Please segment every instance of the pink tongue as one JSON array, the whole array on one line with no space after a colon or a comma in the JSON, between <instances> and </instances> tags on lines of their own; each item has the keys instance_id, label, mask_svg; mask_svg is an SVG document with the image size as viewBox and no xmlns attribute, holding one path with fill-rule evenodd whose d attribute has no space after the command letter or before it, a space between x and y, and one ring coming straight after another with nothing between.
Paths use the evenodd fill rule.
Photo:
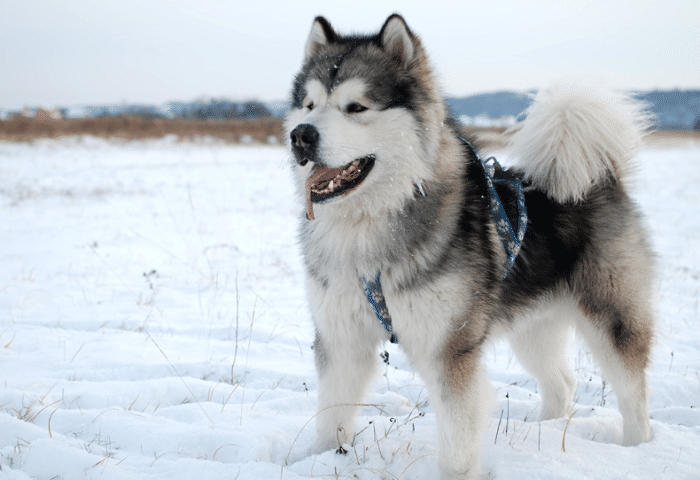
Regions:
<instances>
[{"instance_id":1,"label":"pink tongue","mask_svg":"<svg viewBox=\"0 0 700 480\"><path fill-rule=\"evenodd\" d=\"M320 191L324 189L326 185L343 171L343 167L333 168L323 168L315 164L307 178L305 186L307 219L314 220L313 204L311 200L311 194L312 190Z\"/></svg>"}]
</instances>

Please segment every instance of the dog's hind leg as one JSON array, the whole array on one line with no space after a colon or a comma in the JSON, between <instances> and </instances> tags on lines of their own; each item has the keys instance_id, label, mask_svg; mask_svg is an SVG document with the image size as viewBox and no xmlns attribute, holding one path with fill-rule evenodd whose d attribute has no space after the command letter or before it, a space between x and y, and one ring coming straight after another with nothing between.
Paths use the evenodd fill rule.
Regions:
<instances>
[{"instance_id":1,"label":"dog's hind leg","mask_svg":"<svg viewBox=\"0 0 700 480\"><path fill-rule=\"evenodd\" d=\"M559 306L551 309L538 318L527 317L522 321L527 324L509 336L510 343L518 361L522 364L525 369L535 377L542 397L542 403L539 418L543 420L565 417L570 413L573 403L577 382L567 361L566 356L571 336L571 325L569 318L570 308Z\"/></svg>"},{"instance_id":2,"label":"dog's hind leg","mask_svg":"<svg viewBox=\"0 0 700 480\"><path fill-rule=\"evenodd\" d=\"M648 363L651 338L651 321L639 316L639 313L631 313L637 308L623 310L608 306L604 312L580 322L578 329L586 341L616 395L620 412L623 420L623 435L622 444L626 446L635 445L651 439L648 405L648 392L645 369Z\"/></svg>"}]
</instances>

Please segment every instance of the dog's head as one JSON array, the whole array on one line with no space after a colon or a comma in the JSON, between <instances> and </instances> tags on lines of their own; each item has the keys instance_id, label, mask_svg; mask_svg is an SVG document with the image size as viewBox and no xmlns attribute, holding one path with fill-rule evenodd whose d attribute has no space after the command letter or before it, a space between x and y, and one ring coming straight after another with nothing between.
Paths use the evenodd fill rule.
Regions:
<instances>
[{"instance_id":1,"label":"dog's head","mask_svg":"<svg viewBox=\"0 0 700 480\"><path fill-rule=\"evenodd\" d=\"M401 16L391 15L377 34L342 36L336 33L328 21L322 17L315 18L305 49L302 69L295 79L290 107L285 123L295 164L307 201L307 217L313 219L313 204L346 204L353 209L377 214L381 208L399 205L407 195L413 195L413 183L429 175L431 154L436 150L439 136L435 130L444 119L444 108L420 41L410 30ZM360 193L363 200L349 201Z\"/></svg>"}]
</instances>

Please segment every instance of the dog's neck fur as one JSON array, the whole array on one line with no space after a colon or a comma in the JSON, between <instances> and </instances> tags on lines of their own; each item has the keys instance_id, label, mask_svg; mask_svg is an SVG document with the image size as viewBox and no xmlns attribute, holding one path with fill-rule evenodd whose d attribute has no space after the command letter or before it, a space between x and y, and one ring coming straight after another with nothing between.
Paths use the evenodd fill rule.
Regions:
<instances>
[{"instance_id":1,"label":"dog's neck fur","mask_svg":"<svg viewBox=\"0 0 700 480\"><path fill-rule=\"evenodd\" d=\"M321 258L323 263L333 266L333 270L355 278L373 278L378 271L386 272L382 279L386 284L410 285L425 267L435 261L435 245L447 245L458 225L437 224L436 218L458 218L464 186L462 178L448 175L443 172L462 171L464 159L459 141L445 126L440 148L434 160L436 177L445 180L440 183L431 178L422 181L426 196L420 195L412 184L406 186L406 193L401 203L379 209L369 203L361 193L354 198L350 197L338 203L319 206L315 221L302 220L301 237L309 237L301 245L318 250L305 256L310 273L323 270L308 263L310 258ZM455 168L447 162L462 162L462 168ZM451 209L450 215L437 215L443 209ZM431 249L423 248L429 238Z\"/></svg>"}]
</instances>

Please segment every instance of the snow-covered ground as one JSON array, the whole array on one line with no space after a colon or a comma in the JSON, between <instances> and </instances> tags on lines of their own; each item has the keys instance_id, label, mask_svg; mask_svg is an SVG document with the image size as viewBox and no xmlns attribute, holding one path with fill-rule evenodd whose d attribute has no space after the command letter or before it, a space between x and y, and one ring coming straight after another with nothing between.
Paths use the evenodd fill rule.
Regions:
<instances>
[{"instance_id":1,"label":"snow-covered ground","mask_svg":"<svg viewBox=\"0 0 700 480\"><path fill-rule=\"evenodd\" d=\"M389 362L373 386L357 422L360 432L348 454L304 455L313 439L317 384L311 351L312 327L304 297L302 268L295 239L299 209L288 176L287 155L281 147L239 147L214 143L179 143L172 139L144 142L110 142L89 137L27 143L0 143L0 477L15 479L295 479L300 478L435 479L437 460L434 413L421 382L396 347L388 344ZM621 421L615 398L585 348L575 343L570 360L580 381L572 420L534 421L539 402L536 384L513 359L504 342L489 348L484 360L496 391L496 403L481 443L482 463L489 479L543 478L697 478L700 467L700 177L700 147L682 145L672 149L647 148L639 154L635 196L645 212L659 258L658 335L650 373L653 441L634 447L621 448Z\"/></svg>"}]
</instances>

